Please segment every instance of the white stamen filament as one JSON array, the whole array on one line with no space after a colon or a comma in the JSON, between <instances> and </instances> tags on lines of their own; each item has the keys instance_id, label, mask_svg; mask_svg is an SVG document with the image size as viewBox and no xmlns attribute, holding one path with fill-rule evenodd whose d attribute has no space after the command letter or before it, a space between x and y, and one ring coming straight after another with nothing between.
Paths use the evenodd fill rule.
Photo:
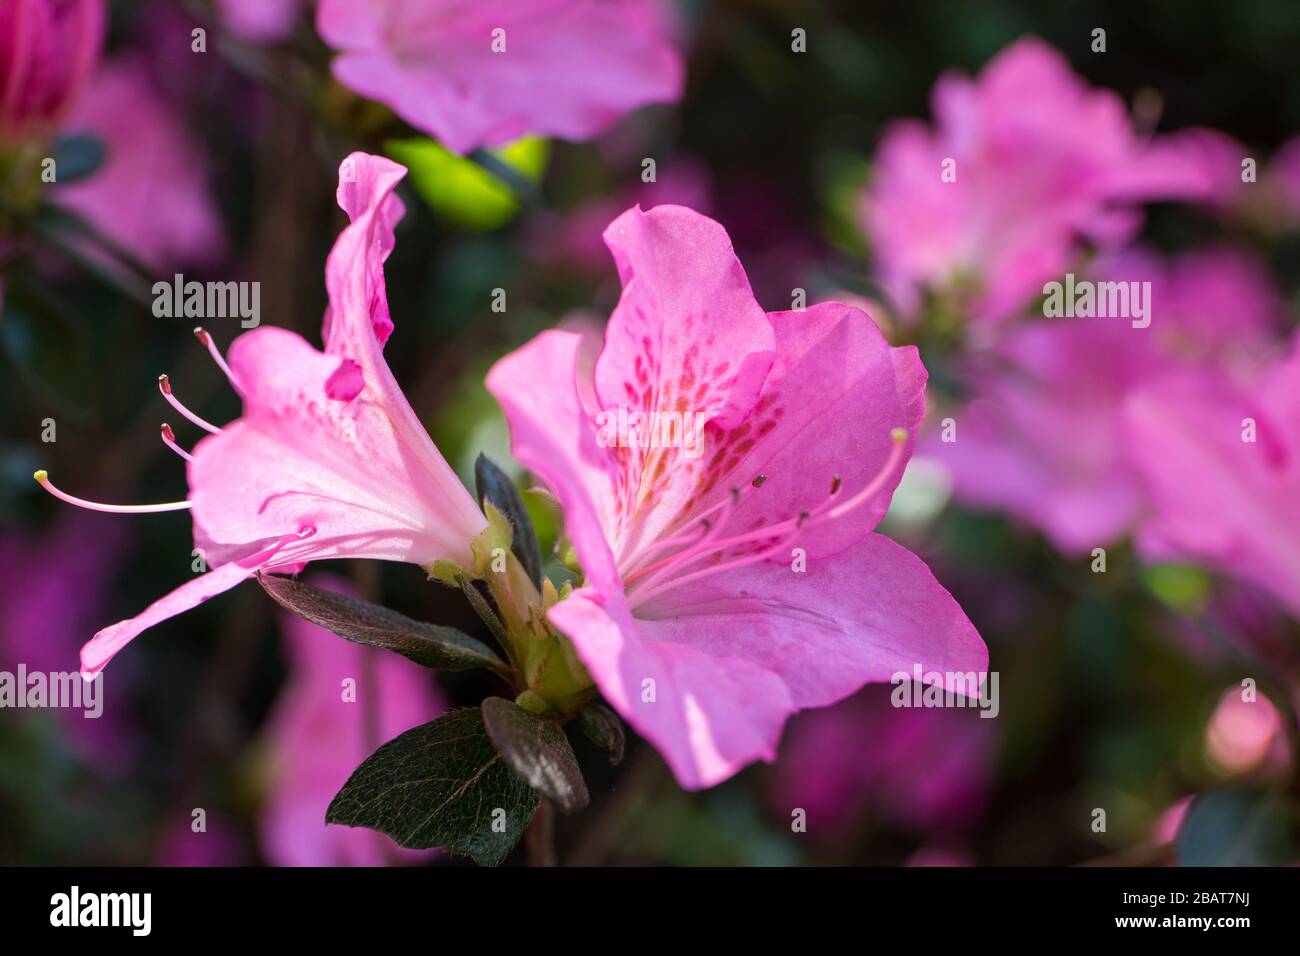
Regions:
<instances>
[{"instance_id":1,"label":"white stamen filament","mask_svg":"<svg viewBox=\"0 0 1300 956\"><path fill-rule=\"evenodd\" d=\"M46 470L39 470L34 473L34 478L48 493L65 502L88 510L120 514L132 514L176 511L189 509L192 503L187 500L183 501L149 505L116 505L94 502L67 494L53 485L49 480Z\"/></svg>"}]
</instances>

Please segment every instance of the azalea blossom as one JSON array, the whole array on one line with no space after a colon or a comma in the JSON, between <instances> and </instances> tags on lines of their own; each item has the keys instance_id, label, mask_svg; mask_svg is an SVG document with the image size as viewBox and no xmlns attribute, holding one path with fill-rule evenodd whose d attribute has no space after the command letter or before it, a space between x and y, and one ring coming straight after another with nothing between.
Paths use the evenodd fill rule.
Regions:
<instances>
[{"instance_id":1,"label":"azalea blossom","mask_svg":"<svg viewBox=\"0 0 1300 956\"><path fill-rule=\"evenodd\" d=\"M1197 197L1209 189L1202 167L1162 138L1145 140L1138 135L1118 94L1090 87L1072 71L1066 58L1039 39L1020 40L995 56L975 80L952 72L941 77L932 91L933 129L916 120L896 122L887 129L879 147L873 179L863 199L862 219L881 278L904 316L916 315L924 292L958 295L974 317L995 320L1010 316L1035 298L1043 282L1064 273L1085 239L1111 247L1131 238L1142 221L1136 204L1150 200Z\"/></svg>"},{"instance_id":2,"label":"azalea blossom","mask_svg":"<svg viewBox=\"0 0 1300 956\"><path fill-rule=\"evenodd\" d=\"M498 146L530 133L580 140L594 137L622 115L647 104L677 100L683 84L683 63L667 37L666 15L656 0L391 0L381 4L363 0L322 0L316 13L319 33L339 54L332 65L335 77L349 89L386 105L413 126L438 139L448 149L462 154L481 146Z\"/></svg>"},{"instance_id":3,"label":"azalea blossom","mask_svg":"<svg viewBox=\"0 0 1300 956\"><path fill-rule=\"evenodd\" d=\"M941 430L928 436L922 450L952 473L955 498L968 505L1005 511L1042 532L1064 555L1084 554L1138 529L1152 497L1132 458L1137 446L1124 434L1123 408L1135 391L1163 376L1188 367L1211 367L1246 381L1272 350L1283 308L1266 270L1251 258L1222 248L1205 250L1166 261L1137 248L1096 263L1087 275L1110 282L1150 281L1151 325L1138 329L1124 317L1052 318L1018 327L987 353L968 361L966 381L974 397L951 414L955 429L947 441Z\"/></svg>"},{"instance_id":4,"label":"azalea blossom","mask_svg":"<svg viewBox=\"0 0 1300 956\"><path fill-rule=\"evenodd\" d=\"M486 381L509 421L514 456L547 484L563 508L567 532L583 571L582 585L549 609L549 621L568 638L605 699L662 752L683 787L710 787L756 759L772 760L785 718L799 710L827 705L917 663L940 672L984 672L988 653L971 623L918 557L873 530L885 512L923 419L926 373L914 348L891 348L866 314L837 302L769 315L759 306L722 226L690 209L667 205L624 212L605 232L624 288L602 345L576 332L550 330L495 364ZM706 419L700 447L637 442L601 443L600 423L622 407L644 414L690 412Z\"/></svg>"},{"instance_id":5,"label":"azalea blossom","mask_svg":"<svg viewBox=\"0 0 1300 956\"><path fill-rule=\"evenodd\" d=\"M864 812L927 834L961 832L981 814L990 791L997 748L995 722L965 708L893 708L890 687L870 687L836 706L796 716L782 744L780 758L775 767L771 803L779 818L787 818L794 807L806 810L810 836L837 840Z\"/></svg>"},{"instance_id":6,"label":"azalea blossom","mask_svg":"<svg viewBox=\"0 0 1300 956\"><path fill-rule=\"evenodd\" d=\"M361 828L322 826L328 806L355 768L383 742L442 713L447 708L424 669L394 654L339 639L325 628L284 612L279 616L289 674L265 726L264 741L268 796L259 818L261 845L268 862L278 866L377 866L396 859L415 863L431 854L403 849L382 833ZM311 583L328 590L355 597L355 590L346 579L319 574ZM342 688L346 680L354 681L355 698L344 699ZM367 714L373 714L374 724L367 723Z\"/></svg>"},{"instance_id":7,"label":"azalea blossom","mask_svg":"<svg viewBox=\"0 0 1300 956\"><path fill-rule=\"evenodd\" d=\"M105 30L105 0L9 0L0 6L0 143L11 143L26 139L42 139L53 133L77 103L99 59Z\"/></svg>"},{"instance_id":8,"label":"azalea blossom","mask_svg":"<svg viewBox=\"0 0 1300 956\"><path fill-rule=\"evenodd\" d=\"M1162 554L1185 555L1263 589L1294 614L1300 614L1300 335L1296 338L1290 355L1249 386L1199 368L1157 381L1133 395L1124 411L1137 469L1152 489L1153 516L1146 547Z\"/></svg>"},{"instance_id":9,"label":"azalea blossom","mask_svg":"<svg viewBox=\"0 0 1300 956\"><path fill-rule=\"evenodd\" d=\"M89 177L56 186L50 194L52 201L75 211L149 267L159 268L168 264L209 263L222 253L225 243L220 214L208 189L206 160L173 108L160 94L141 55L127 54L110 59L99 69L81 101L65 123L65 132L95 137L104 147L104 161Z\"/></svg>"},{"instance_id":10,"label":"azalea blossom","mask_svg":"<svg viewBox=\"0 0 1300 956\"><path fill-rule=\"evenodd\" d=\"M431 441L383 359L383 348L393 330L386 299L383 265L394 244L394 228L404 211L393 192L406 169L382 158L354 152L341 165L337 200L351 221L338 238L325 264L329 306L323 327L324 352L288 330L264 326L240 336L229 349L228 364L207 332L197 333L244 402L243 416L221 428L201 418L178 400L166 375L160 377L160 392L178 413L211 434L185 453L166 424L162 439L187 460L188 499L160 505L104 505L74 497L55 487L42 470L35 477L51 493L70 503L102 511L128 513L192 510L195 543L213 569L176 589L134 617L99 631L82 650L82 673L92 677L135 635L226 590L261 571L292 571L318 559L351 557L409 562L428 567L440 560L471 562L470 540L486 525L481 511Z\"/></svg>"},{"instance_id":11,"label":"azalea blossom","mask_svg":"<svg viewBox=\"0 0 1300 956\"><path fill-rule=\"evenodd\" d=\"M1211 190L1202 200L1218 213L1235 216L1269 228L1294 228L1300 225L1300 136L1292 137L1266 158L1232 137L1218 130L1197 128L1182 131L1169 137L1170 143L1202 168Z\"/></svg>"}]
</instances>

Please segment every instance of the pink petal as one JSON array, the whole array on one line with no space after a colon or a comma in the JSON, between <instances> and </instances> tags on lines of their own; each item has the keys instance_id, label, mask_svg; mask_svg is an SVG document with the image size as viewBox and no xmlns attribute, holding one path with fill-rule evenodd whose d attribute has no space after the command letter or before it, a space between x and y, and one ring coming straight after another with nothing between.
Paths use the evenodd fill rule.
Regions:
<instances>
[{"instance_id":1,"label":"pink petal","mask_svg":"<svg viewBox=\"0 0 1300 956\"><path fill-rule=\"evenodd\" d=\"M1043 283L1068 267L1085 239L1113 244L1129 239L1141 223L1141 211L1132 204L1159 198L1203 198L1212 186L1201 164L1175 143L1139 138L1117 93L1089 87L1060 53L1037 39L1025 38L1000 51L973 80L950 73L936 83L932 98L934 130L910 121L889 127L880 146L876 172L863 203L864 223L885 282L905 315L914 315L925 289L949 292L973 285L975 315L988 320L1002 320L1029 306ZM955 179L940 176L948 159Z\"/></svg>"},{"instance_id":2,"label":"pink petal","mask_svg":"<svg viewBox=\"0 0 1300 956\"><path fill-rule=\"evenodd\" d=\"M81 649L81 671L84 678L91 679L128 643L146 629L197 606L210 598L225 592L270 565L278 553L289 543L297 539L298 535L286 535L282 540L241 560L222 565L182 585L150 605L137 616L117 623L96 633Z\"/></svg>"},{"instance_id":3,"label":"pink petal","mask_svg":"<svg viewBox=\"0 0 1300 956\"><path fill-rule=\"evenodd\" d=\"M659 206L646 213L634 206L611 224L604 234L618 267L623 292L606 331L605 346L596 364L596 392L605 414L689 412L695 421L707 421L710 434L736 427L751 413L773 361L774 336L770 321L756 301L724 229L718 223L682 206ZM628 535L635 534L637 542L651 540L708 490L705 462L687 446L652 449L640 446L611 449L623 472L617 489L619 526L612 536L616 551L623 549ZM654 497L646 501L639 495L649 485Z\"/></svg>"},{"instance_id":4,"label":"pink petal","mask_svg":"<svg viewBox=\"0 0 1300 956\"><path fill-rule=\"evenodd\" d=\"M889 540L874 534L832 558L811 562L803 574L783 565L763 563L723 573L653 600L633 620L620 593L603 595L586 587L551 609L550 618L569 638L608 702L662 752L684 788L713 786L755 759L772 760L784 718L798 709L829 705L870 682L888 681L899 670L910 674L917 663L926 671L984 673L988 653L973 626L920 560ZM655 681L655 701L644 700L645 679Z\"/></svg>"},{"instance_id":5,"label":"pink petal","mask_svg":"<svg viewBox=\"0 0 1300 956\"><path fill-rule=\"evenodd\" d=\"M394 229L405 211L394 191L407 169L385 158L354 151L341 163L337 199L351 222L340 234L326 262L326 285L330 301L323 328L325 351L353 361L364 385L358 405L368 410L357 413L366 418L375 418L369 409L381 410L386 423L378 423L370 432L392 448L382 459L383 466L397 466L387 474L389 483L406 474L406 480L424 485L416 492L435 501L440 525L455 527L457 539L468 529L471 537L486 525L477 504L435 446L382 356L384 347L394 328L387 303L384 263L395 245ZM344 400L357 389L358 373L351 367L342 367L327 388L334 396ZM462 543L454 549L463 556Z\"/></svg>"},{"instance_id":6,"label":"pink petal","mask_svg":"<svg viewBox=\"0 0 1300 956\"><path fill-rule=\"evenodd\" d=\"M1254 397L1214 374L1190 372L1169 378L1134 395L1125 411L1136 465L1151 488L1155 514L1153 533L1165 549L1178 549L1265 589L1294 611L1300 611L1300 473L1300 405L1294 396L1300 392L1300 359L1298 355L1283 363ZM1242 441L1244 418L1256 419L1257 441Z\"/></svg>"},{"instance_id":7,"label":"pink petal","mask_svg":"<svg viewBox=\"0 0 1300 956\"><path fill-rule=\"evenodd\" d=\"M305 4L300 0L218 0L217 7L223 23L232 33L243 39L254 42L275 42L292 35L295 18Z\"/></svg>"},{"instance_id":8,"label":"pink petal","mask_svg":"<svg viewBox=\"0 0 1300 956\"><path fill-rule=\"evenodd\" d=\"M907 455L924 416L924 390L928 375L914 347L892 348L866 313L835 301L810 307L806 311L774 313L769 316L775 330L777 357L752 414L744 423L728 432L712 433L704 461L714 500L733 485L747 492L728 525L728 534L789 519L826 501L834 475L842 480L841 500L847 500L879 475L895 447L890 432L897 427L908 431ZM810 527L798 542L810 556L833 553L865 537L882 518L904 470L897 466L884 487L870 500L837 522ZM760 472L766 479L760 489L749 491L747 487ZM709 498L700 491L699 505L709 504Z\"/></svg>"},{"instance_id":9,"label":"pink petal","mask_svg":"<svg viewBox=\"0 0 1300 956\"><path fill-rule=\"evenodd\" d=\"M323 0L318 10L317 25L324 40L340 52L333 65L335 76L353 91L388 104L398 115L460 154L481 146L500 145L530 132L582 140L597 134L621 115L648 103L675 100L680 94L683 70L679 57L668 43L656 6L648 0L517 0L507 4L465 4L441 0L393 0L381 6L360 0ZM492 52L493 29L505 30L506 52Z\"/></svg>"},{"instance_id":10,"label":"pink petal","mask_svg":"<svg viewBox=\"0 0 1300 956\"><path fill-rule=\"evenodd\" d=\"M196 528L217 545L238 545L314 527L316 534L285 554L285 562L345 556L404 561L427 566L440 559L470 562L469 542L484 522L461 483L439 484L440 475L428 472L424 449L412 449L394 426L385 407L363 398L344 403L327 397L327 386L341 366L340 359L317 351L295 333L267 325L242 336L231 345L228 359L245 401L245 416L197 444L188 472Z\"/></svg>"},{"instance_id":11,"label":"pink petal","mask_svg":"<svg viewBox=\"0 0 1300 956\"><path fill-rule=\"evenodd\" d=\"M67 133L90 133L105 142L106 156L103 165L87 179L55 187L53 200L87 217L95 226L150 266L207 264L223 252L224 238L220 215L207 186L206 161L180 119L155 88L145 62L134 56L123 56L102 66L66 125Z\"/></svg>"},{"instance_id":12,"label":"pink petal","mask_svg":"<svg viewBox=\"0 0 1300 956\"><path fill-rule=\"evenodd\" d=\"M613 524L613 464L606 449L597 446L595 432L580 401L575 375L584 346L582 334L555 330L543 332L524 346L499 360L487 375L486 386L500 404L510 429L512 454L522 465L542 479L559 501L565 517L565 529L577 552L587 579L603 591L621 591L622 586L604 530Z\"/></svg>"}]
</instances>

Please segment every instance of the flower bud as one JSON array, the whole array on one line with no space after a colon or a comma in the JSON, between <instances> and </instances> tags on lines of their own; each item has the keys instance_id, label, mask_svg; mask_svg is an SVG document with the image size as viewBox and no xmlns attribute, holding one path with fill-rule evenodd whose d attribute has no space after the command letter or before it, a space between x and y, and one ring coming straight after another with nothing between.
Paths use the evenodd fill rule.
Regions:
<instances>
[{"instance_id":1,"label":"flower bud","mask_svg":"<svg viewBox=\"0 0 1300 956\"><path fill-rule=\"evenodd\" d=\"M105 9L103 0L9 0L0 6L0 144L6 145L26 140L41 140L50 137L75 104L97 64L104 37Z\"/></svg>"}]
</instances>

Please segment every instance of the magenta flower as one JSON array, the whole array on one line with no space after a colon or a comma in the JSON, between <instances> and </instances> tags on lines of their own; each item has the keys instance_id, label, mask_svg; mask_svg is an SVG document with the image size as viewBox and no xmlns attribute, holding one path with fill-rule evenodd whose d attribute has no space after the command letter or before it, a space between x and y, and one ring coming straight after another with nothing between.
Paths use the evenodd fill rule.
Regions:
<instances>
[{"instance_id":1,"label":"magenta flower","mask_svg":"<svg viewBox=\"0 0 1300 956\"><path fill-rule=\"evenodd\" d=\"M871 688L830 708L800 715L793 721L782 745L771 796L772 808L785 820L796 807L806 812L809 835L831 840L840 838L863 813L933 836L937 832L960 832L982 812L991 786L997 745L993 722L973 710L952 708L913 709L892 707L890 688Z\"/></svg>"},{"instance_id":2,"label":"magenta flower","mask_svg":"<svg viewBox=\"0 0 1300 956\"><path fill-rule=\"evenodd\" d=\"M66 132L91 134L105 145L104 163L87 178L54 188L52 200L77 212L148 266L210 262L223 251L224 239L219 212L207 188L206 160L171 106L158 93L143 59L129 54L110 61L99 70L78 107L65 124Z\"/></svg>"},{"instance_id":3,"label":"magenta flower","mask_svg":"<svg viewBox=\"0 0 1300 956\"><path fill-rule=\"evenodd\" d=\"M1154 379L1186 366L1209 365L1245 377L1271 346L1282 309L1267 272L1255 261L1228 250L1207 250L1164 263L1146 252L1130 252L1096 264L1087 275L1102 280L1151 282L1151 325L1136 329L1129 318L1050 318L1016 329L999 346L973 363L968 380L975 398L953 414L955 442L933 433L923 450L952 471L956 498L968 505L1006 511L1039 530L1064 554L1078 555L1113 542L1136 528L1149 502L1146 485L1132 461L1133 443L1124 435L1122 411L1131 394Z\"/></svg>"},{"instance_id":4,"label":"magenta flower","mask_svg":"<svg viewBox=\"0 0 1300 956\"><path fill-rule=\"evenodd\" d=\"M549 611L550 621L569 638L604 698L662 752L683 787L714 785L756 759L772 760L785 718L801 709L824 706L920 662L929 670L984 671L988 654L974 627L919 559L873 530L888 506L923 414L924 369L914 348L891 349L866 314L834 302L797 312L764 314L720 224L681 206L624 212L605 232L624 286L601 347L573 332L549 331L496 363L487 386L504 407L516 459L544 480L562 505L569 535L585 576L581 586ZM613 439L610 421L632 413L687 416L699 437L676 443Z\"/></svg>"},{"instance_id":5,"label":"magenta flower","mask_svg":"<svg viewBox=\"0 0 1300 956\"><path fill-rule=\"evenodd\" d=\"M0 5L0 143L29 139L43 139L53 133L76 104L98 60L103 43L105 16L104 0L10 0Z\"/></svg>"},{"instance_id":6,"label":"magenta flower","mask_svg":"<svg viewBox=\"0 0 1300 956\"><path fill-rule=\"evenodd\" d=\"M382 5L363 0L321 0L316 23L325 42L340 53L332 67L338 80L353 91L386 104L405 120L457 153L505 143L532 132L577 140L590 139L626 113L650 103L673 101L680 96L683 79L682 61L667 39L663 12L655 0L492 0L470 3L457 0L390 0Z\"/></svg>"},{"instance_id":7,"label":"magenta flower","mask_svg":"<svg viewBox=\"0 0 1300 956\"><path fill-rule=\"evenodd\" d=\"M194 821L190 814L182 814L169 824L156 851L151 865L163 867L215 868L247 865L247 853L237 832L230 823L215 814L209 814L205 817L203 830L197 832L193 829Z\"/></svg>"},{"instance_id":8,"label":"magenta flower","mask_svg":"<svg viewBox=\"0 0 1300 956\"><path fill-rule=\"evenodd\" d=\"M259 820L262 849L269 863L279 866L375 866L398 860L413 862L429 857L430 853L404 850L376 830L321 825L330 802L359 764L383 742L442 713L446 705L432 685L427 671L393 654L345 641L324 629L293 615L281 614L289 677L275 704L264 731L269 794ZM339 593L355 595L347 579L322 576L312 583Z\"/></svg>"},{"instance_id":9,"label":"magenta flower","mask_svg":"<svg viewBox=\"0 0 1300 956\"><path fill-rule=\"evenodd\" d=\"M298 14L305 6L304 0L217 0L217 9L226 28L239 37L250 42L273 42L284 39L291 34Z\"/></svg>"},{"instance_id":10,"label":"magenta flower","mask_svg":"<svg viewBox=\"0 0 1300 956\"><path fill-rule=\"evenodd\" d=\"M1182 131L1169 137L1169 141L1202 169L1210 185L1210 190L1203 200L1219 214L1229 214L1269 228L1294 228L1300 225L1300 137L1293 137L1266 159L1237 140L1217 130L1197 128ZM1247 171L1242 164L1251 160L1253 175L1249 180L1242 180Z\"/></svg>"},{"instance_id":11,"label":"magenta flower","mask_svg":"<svg viewBox=\"0 0 1300 956\"><path fill-rule=\"evenodd\" d=\"M1148 547L1157 547L1162 555L1183 554L1265 590L1295 615L1300 613L1300 336L1289 355L1248 388L1206 370L1191 370L1159 381L1133 395L1126 409L1129 439L1138 471L1150 486L1153 514Z\"/></svg>"},{"instance_id":12,"label":"magenta flower","mask_svg":"<svg viewBox=\"0 0 1300 956\"><path fill-rule=\"evenodd\" d=\"M391 193L406 169L385 159L355 152L340 166L339 203L352 220L335 243L325 266L329 305L323 329L324 352L287 330L265 326L240 336L231 346L228 366L206 332L198 335L244 401L244 416L220 429L194 414L177 399L166 376L159 378L162 394L182 416L210 433L189 455L180 449L170 428L163 426L164 440L188 460L189 499L162 505L116 506L83 501L56 489L43 471L35 476L51 493L71 503L103 511L132 513L192 509L195 542L214 569L183 585L136 616L100 631L82 650L83 674L92 675L137 634L226 590L261 571L293 571L314 560L347 557L410 562L429 567L437 560L471 563L470 540L487 524L473 499L430 440L383 359L383 347L393 330L386 300L383 265L394 244L393 228L404 212L400 200Z\"/></svg>"},{"instance_id":13,"label":"magenta flower","mask_svg":"<svg viewBox=\"0 0 1300 956\"><path fill-rule=\"evenodd\" d=\"M7 532L0 536L0 670L14 673L21 662L29 672L66 673L84 636L107 605L121 552L129 545L127 528L105 516L67 511L40 536L23 532ZM91 719L75 708L59 711L59 729L72 749L106 775L120 775L129 765L136 752L137 730L129 716L130 681L120 677L101 686L101 714ZM77 582L76 588L68 588L69 579Z\"/></svg>"},{"instance_id":14,"label":"magenta flower","mask_svg":"<svg viewBox=\"0 0 1300 956\"><path fill-rule=\"evenodd\" d=\"M878 152L873 182L863 199L862 216L880 275L905 317L916 314L923 292L972 292L971 312L980 318L1001 319L1026 305L1039 293L1042 283L1064 272L1084 240L1113 244L1130 238L1140 223L1136 202L1201 195L1208 188L1202 168L1159 138L1148 143L1139 138L1118 94L1090 87L1072 71L1064 56L1037 39L1024 39L1001 51L974 80L954 73L941 77L932 91L933 130L918 121L901 121L887 128Z\"/></svg>"}]
</instances>

